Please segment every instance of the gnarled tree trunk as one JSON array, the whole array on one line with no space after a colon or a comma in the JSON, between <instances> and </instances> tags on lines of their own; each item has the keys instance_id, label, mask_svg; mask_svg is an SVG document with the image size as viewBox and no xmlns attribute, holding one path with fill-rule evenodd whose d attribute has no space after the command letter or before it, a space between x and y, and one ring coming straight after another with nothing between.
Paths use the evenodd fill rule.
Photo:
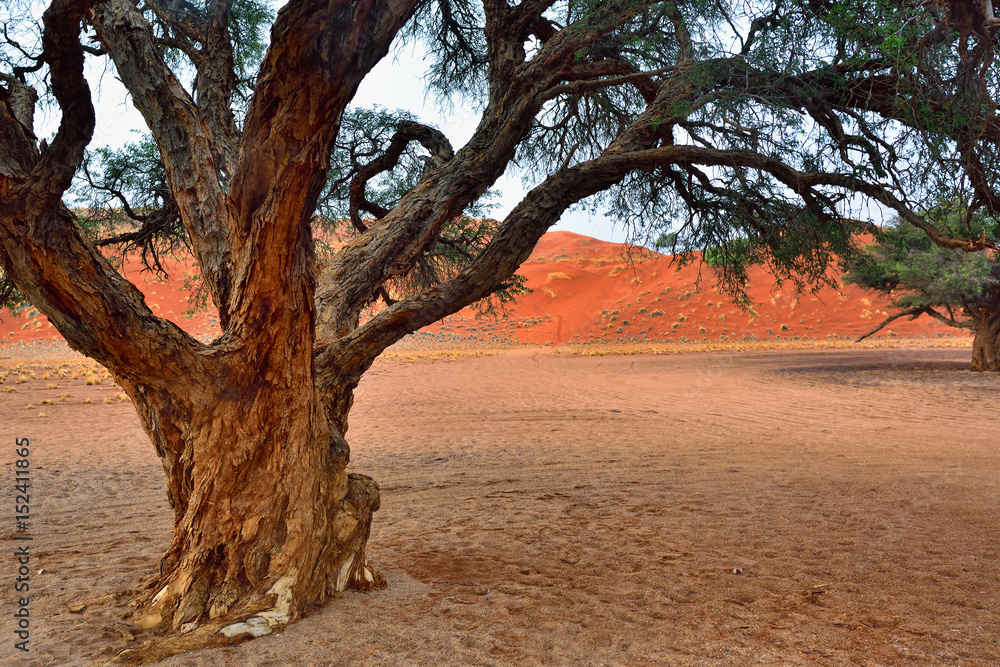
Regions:
<instances>
[{"instance_id":1,"label":"gnarled tree trunk","mask_svg":"<svg viewBox=\"0 0 1000 667\"><path fill-rule=\"evenodd\" d=\"M161 562L161 571L139 598L134 620L144 628L171 633L172 637L120 655L118 661L127 664L144 664L188 648L228 644L248 636L265 635L300 617L305 610L348 588L369 589L380 587L384 580L368 566L364 551L373 514L379 507L379 489L369 477L345 472L350 454L342 433L332 423L313 380L275 373L273 367L266 374L219 372L226 362L221 360L200 378L177 382L178 390L168 395L122 378L121 384L135 401L144 426L164 464L175 522L173 539Z\"/></svg>"}]
</instances>

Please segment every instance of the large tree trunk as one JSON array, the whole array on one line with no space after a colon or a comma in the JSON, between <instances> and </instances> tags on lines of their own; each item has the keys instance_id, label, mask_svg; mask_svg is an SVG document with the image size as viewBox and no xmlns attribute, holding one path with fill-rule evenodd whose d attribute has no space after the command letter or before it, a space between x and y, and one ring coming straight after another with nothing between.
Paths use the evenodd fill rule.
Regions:
<instances>
[{"instance_id":1,"label":"large tree trunk","mask_svg":"<svg viewBox=\"0 0 1000 667\"><path fill-rule=\"evenodd\" d=\"M972 371L987 371L1000 372L1000 307L995 308L982 308L976 321L974 332L972 363L970 367Z\"/></svg>"},{"instance_id":2,"label":"large tree trunk","mask_svg":"<svg viewBox=\"0 0 1000 667\"><path fill-rule=\"evenodd\" d=\"M188 392L155 393L122 379L162 460L168 479L168 495L176 517L172 542L161 563L161 571L140 597L134 619L139 626L170 635L121 654L118 662L143 665L186 649L232 643L246 637L267 634L299 618L305 610L348 588L370 589L382 586L384 581L368 566L364 552L373 514L379 507L379 488L368 476L347 474L348 448L339 429L333 429L314 382L278 382L273 371L264 377L217 374L201 383L187 381Z\"/></svg>"}]
</instances>

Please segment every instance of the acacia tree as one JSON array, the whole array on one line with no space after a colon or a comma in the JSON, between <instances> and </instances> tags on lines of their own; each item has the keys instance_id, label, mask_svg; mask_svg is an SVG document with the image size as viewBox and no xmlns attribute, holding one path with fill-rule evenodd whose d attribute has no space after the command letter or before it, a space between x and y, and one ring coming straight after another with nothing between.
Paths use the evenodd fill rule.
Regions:
<instances>
[{"instance_id":1,"label":"acacia tree","mask_svg":"<svg viewBox=\"0 0 1000 667\"><path fill-rule=\"evenodd\" d=\"M1000 371L1000 266L995 253L964 253L959 250L939 247L931 243L927 236L906 222L898 221L878 233L877 243L849 260L844 280L889 296L897 310L870 331L859 337L858 341L873 335L899 318L929 316L951 327L970 330L974 333L971 371ZM956 237L980 237L986 235L981 221L975 218L969 219L944 205L931 214L937 226Z\"/></svg>"},{"instance_id":2,"label":"acacia tree","mask_svg":"<svg viewBox=\"0 0 1000 667\"><path fill-rule=\"evenodd\" d=\"M136 624L160 634L119 660L139 664L174 652L272 632L347 587L370 588L382 583L365 558L366 537L380 497L372 479L348 472L347 420L357 382L381 352L410 332L505 289L542 234L572 205L603 205L625 223L656 238L671 223L683 248L721 247L741 237L739 258L764 258L783 276L823 276L831 257L850 251L858 224L849 215L856 200L877 202L922 230L937 244L974 252L990 245L986 239L953 238L917 212L926 198L947 193L992 216L1000 210L995 190L1000 123L995 116L994 20L989 2L898 6L875 0L780 0L745 3L726 0L291 0L276 14L256 76L246 76L248 27L267 13L245 0L52 0L42 19L38 50L8 34L0 107L0 261L10 297L24 297L45 314L73 348L103 363L130 397L163 466L176 527L159 572L137 601ZM369 123L347 108L360 83L398 38L425 45L432 63L429 85L440 94L465 96L480 112L472 139L456 150L442 133L411 118L374 113ZM163 234L189 244L222 327L220 338L203 344L149 309L138 290L111 267L101 250L130 243L149 249ZM118 187L107 156L86 156L96 118L83 68L87 56L111 65L149 128L163 176L147 171L155 196L141 186ZM135 230L104 235L62 202L75 177L107 194L136 222ZM497 223L479 224L462 216L514 164L535 186ZM317 260L315 214L320 204L346 212L354 233L345 245ZM57 135L47 144L33 135L34 110L43 85L62 114ZM731 262L724 283L737 296L746 272ZM367 319L360 315L378 300L385 306Z\"/></svg>"}]
</instances>

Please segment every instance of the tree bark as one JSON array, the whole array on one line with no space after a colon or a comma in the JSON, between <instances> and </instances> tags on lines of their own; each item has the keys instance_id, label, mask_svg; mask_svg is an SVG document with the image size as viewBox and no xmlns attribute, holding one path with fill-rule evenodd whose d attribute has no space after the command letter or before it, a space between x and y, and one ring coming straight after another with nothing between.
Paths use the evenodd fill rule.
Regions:
<instances>
[{"instance_id":1,"label":"tree bark","mask_svg":"<svg viewBox=\"0 0 1000 667\"><path fill-rule=\"evenodd\" d=\"M174 533L158 574L140 596L134 618L138 626L168 635L121 654L116 661L122 664L147 664L187 649L230 644L252 636L266 635L301 617L306 610L349 588L375 589L385 582L367 563L365 548L373 513L379 508L379 487L368 477L345 472L350 452L341 432L331 421L308 364L297 371L266 366L266 374L246 365L232 366L223 358L210 360L201 376L178 378L177 391L161 391L121 378L120 383L136 404L141 419L162 460L168 483L168 495L175 517Z\"/></svg>"},{"instance_id":2,"label":"tree bark","mask_svg":"<svg viewBox=\"0 0 1000 667\"><path fill-rule=\"evenodd\" d=\"M982 307L974 327L973 351L970 369L974 371L985 371L1000 372L1000 308L988 308Z\"/></svg>"}]
</instances>

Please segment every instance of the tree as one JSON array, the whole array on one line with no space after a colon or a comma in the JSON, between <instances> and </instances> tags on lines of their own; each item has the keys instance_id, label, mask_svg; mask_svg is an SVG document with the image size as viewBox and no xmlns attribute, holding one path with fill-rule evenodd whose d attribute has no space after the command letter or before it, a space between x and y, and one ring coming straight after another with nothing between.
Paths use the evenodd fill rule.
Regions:
<instances>
[{"instance_id":1,"label":"tree","mask_svg":"<svg viewBox=\"0 0 1000 667\"><path fill-rule=\"evenodd\" d=\"M971 369L975 371L1000 371L1000 266L995 253L964 253L959 250L935 246L921 231L904 221L897 221L879 232L876 245L870 246L865 253L851 258L844 280L875 291L892 298L892 306L899 310L857 340L871 336L899 318L927 315L953 327L972 330L974 334ZM978 238L986 234L982 222L942 206L931 215L937 227L956 237Z\"/></svg>"},{"instance_id":2,"label":"tree","mask_svg":"<svg viewBox=\"0 0 1000 667\"><path fill-rule=\"evenodd\" d=\"M722 247L742 237L740 258L766 258L777 275L823 277L831 259L852 251L854 233L871 228L849 215L859 198L888 208L942 246L975 252L991 245L986 239L954 238L916 211L929 199L947 194L992 217L1000 211L995 190L1000 122L995 115L997 22L989 5L955 2L899 6L879 0L739 2L708 0L289 0L272 22L268 44L254 32L268 12L252 0L51 0L40 25L39 49L20 36L30 30L9 17L0 91L0 264L10 297L24 297L48 317L73 348L101 362L129 395L163 465L176 528L158 574L137 601L136 623L161 634L119 660L138 664L184 649L226 643L276 630L346 588L382 585L365 558L365 543L380 494L372 479L348 472L347 428L354 387L378 355L401 337L481 299L516 290L515 272L544 232L572 205L603 206L640 236L656 239L672 224L682 248ZM480 109L479 125L467 143L456 150L442 133L401 114L348 108L358 86L396 40L424 45L432 64L428 85L440 97L462 96ZM138 290L116 272L101 252L132 243L155 256L164 237L190 246L224 333L205 345L150 311ZM96 123L84 58L111 65L146 122L162 168L139 160L120 176L113 154L86 153ZM496 223L479 223L470 213L505 170L517 164L534 185L520 203ZM135 223L131 231L80 218L63 202L76 177ZM347 212L350 234L344 246L321 253L316 213L322 205ZM60 129L49 144L32 133L38 90L61 111ZM724 276L725 287L738 296L746 273L737 261Z\"/></svg>"}]
</instances>

